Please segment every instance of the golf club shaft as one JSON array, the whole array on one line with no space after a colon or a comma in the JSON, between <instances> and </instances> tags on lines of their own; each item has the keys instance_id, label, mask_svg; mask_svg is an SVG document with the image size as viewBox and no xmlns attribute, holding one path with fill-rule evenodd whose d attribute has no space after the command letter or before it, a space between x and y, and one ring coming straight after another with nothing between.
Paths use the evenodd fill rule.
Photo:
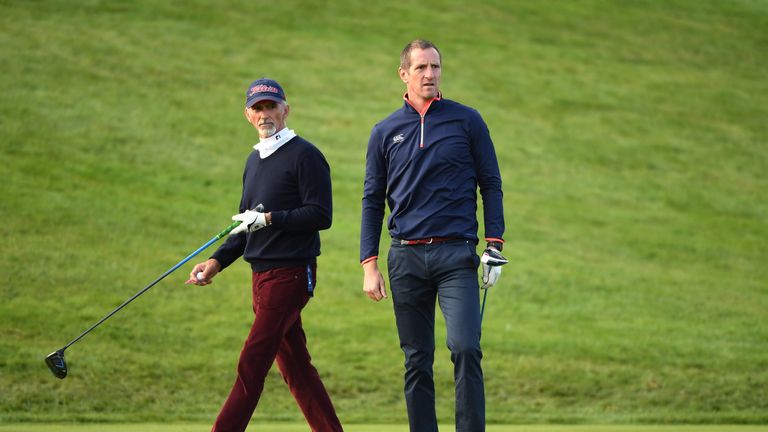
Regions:
<instances>
[{"instance_id":1,"label":"golf club shaft","mask_svg":"<svg viewBox=\"0 0 768 432\"><path fill-rule=\"evenodd\" d=\"M60 350L62 352L75 343L95 328L115 314L120 310L160 281L208 247L226 235L241 223L240 221L236 221L230 225L192 253L172 267L152 282L116 308L86 330L62 348Z\"/></svg>"},{"instance_id":2,"label":"golf club shaft","mask_svg":"<svg viewBox=\"0 0 768 432\"><path fill-rule=\"evenodd\" d=\"M480 315L480 322L482 325L483 318L487 295L490 287L486 287L485 290L482 303Z\"/></svg>"}]
</instances>

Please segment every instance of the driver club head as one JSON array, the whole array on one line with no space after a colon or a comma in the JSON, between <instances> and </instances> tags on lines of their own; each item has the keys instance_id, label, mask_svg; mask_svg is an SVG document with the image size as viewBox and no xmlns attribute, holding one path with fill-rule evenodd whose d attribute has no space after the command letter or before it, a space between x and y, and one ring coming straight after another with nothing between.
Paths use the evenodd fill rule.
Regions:
<instances>
[{"instance_id":1,"label":"driver club head","mask_svg":"<svg viewBox=\"0 0 768 432\"><path fill-rule=\"evenodd\" d=\"M64 356L64 351L65 350L61 349L53 352L47 356L45 360L46 364L51 371L56 377L60 379L64 379L67 375L67 367Z\"/></svg>"},{"instance_id":2,"label":"driver club head","mask_svg":"<svg viewBox=\"0 0 768 432\"><path fill-rule=\"evenodd\" d=\"M492 248L487 248L484 252L481 258L481 262L490 266L500 266L508 263L508 260L502 256L500 252Z\"/></svg>"}]
</instances>

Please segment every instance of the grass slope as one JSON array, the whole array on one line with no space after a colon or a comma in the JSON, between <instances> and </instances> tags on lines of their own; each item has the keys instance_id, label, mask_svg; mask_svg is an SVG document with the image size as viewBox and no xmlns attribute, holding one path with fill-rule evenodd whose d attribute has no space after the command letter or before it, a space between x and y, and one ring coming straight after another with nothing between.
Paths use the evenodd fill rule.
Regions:
<instances>
[{"instance_id":1,"label":"grass slope","mask_svg":"<svg viewBox=\"0 0 768 432\"><path fill-rule=\"evenodd\" d=\"M472 105L483 114L495 139L504 181L509 266L489 297L483 338L488 420L493 423L683 423L768 423L768 266L768 80L768 3L761 1L487 1L468 7L465 2L427 0L416 4L288 1L274 2L112 2L92 1L0 1L0 139L2 190L0 205L0 422L104 421L211 422L230 387L240 346L250 323L247 265L237 264L206 289L183 286L187 265L66 352L72 375L62 382L52 377L41 360L222 229L237 206L242 164L257 136L242 117L242 93L250 80L267 74L285 85L292 108L289 126L321 147L332 166L335 200L334 228L324 233L318 293L304 316L312 354L344 422L403 423L402 363L389 300L377 305L363 297L357 249L365 147L371 126L399 106L403 88L396 76L398 52L410 38L427 37L442 47L444 96ZM300 414L276 371L271 371L255 421L301 421ZM439 343L435 373L440 421L451 423L453 414L452 372L446 349ZM438 342L446 336L438 323Z\"/></svg>"}]
</instances>

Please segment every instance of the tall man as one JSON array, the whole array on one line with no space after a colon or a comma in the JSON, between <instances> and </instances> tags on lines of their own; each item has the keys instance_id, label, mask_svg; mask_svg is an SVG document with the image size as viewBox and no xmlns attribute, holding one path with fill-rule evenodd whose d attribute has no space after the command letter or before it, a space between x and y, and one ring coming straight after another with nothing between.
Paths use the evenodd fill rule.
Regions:
<instances>
[{"instance_id":1,"label":"tall man","mask_svg":"<svg viewBox=\"0 0 768 432\"><path fill-rule=\"evenodd\" d=\"M456 394L456 431L461 432L479 432L485 429L484 385L481 365L479 293L477 271L480 261L475 251L477 241L477 186L482 194L487 248L484 254L484 288L493 285L500 274L501 266L492 267L485 264L486 257L495 257L497 264L505 262L498 252L502 249L504 226L501 181L495 150L486 125L478 112L473 109L442 97L439 89L441 76L441 55L436 46L427 40L415 40L406 45L401 54L399 76L406 86L403 106L373 127L368 144L362 211L360 258L364 271L364 292L376 302L388 296L377 262L385 199L391 211L388 227L392 242L387 261L397 328L401 347L405 355L405 395L411 432L437 432L433 375L435 303L437 298L446 322L448 346L454 366Z\"/></svg>"},{"instance_id":2,"label":"tall man","mask_svg":"<svg viewBox=\"0 0 768 432\"><path fill-rule=\"evenodd\" d=\"M287 128L285 123L290 110L282 86L270 79L263 78L253 82L246 93L245 117L258 132L260 140L247 160L243 177L243 188L239 211L232 219L242 221L222 246L206 261L195 265L187 282L206 286L216 274L242 256L251 265L254 321L241 353L234 385L213 427L213 432L244 431L258 403L268 371L275 360L285 381L313 431L318 432L343 431L334 408L308 352L300 314L312 295L316 284L316 258L320 253L319 231L331 227L332 209L330 169L323 155L316 147Z\"/></svg>"}]
</instances>

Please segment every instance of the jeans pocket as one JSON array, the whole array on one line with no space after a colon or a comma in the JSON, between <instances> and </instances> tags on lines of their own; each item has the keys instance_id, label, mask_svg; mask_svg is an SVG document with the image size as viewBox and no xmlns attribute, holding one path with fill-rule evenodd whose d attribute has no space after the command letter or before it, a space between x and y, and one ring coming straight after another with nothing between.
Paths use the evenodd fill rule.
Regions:
<instances>
[{"instance_id":1,"label":"jeans pocket","mask_svg":"<svg viewBox=\"0 0 768 432\"><path fill-rule=\"evenodd\" d=\"M290 267L270 270L268 276L259 281L261 285L260 290L259 303L260 307L267 309L286 309L301 308L308 302L309 296L307 291L308 279L305 267Z\"/></svg>"},{"instance_id":2,"label":"jeans pocket","mask_svg":"<svg viewBox=\"0 0 768 432\"><path fill-rule=\"evenodd\" d=\"M467 250L468 250L470 257L470 258L472 265L475 269L479 268L480 262L480 258L477 254L476 249L476 247L473 242L469 241L466 241Z\"/></svg>"},{"instance_id":3,"label":"jeans pocket","mask_svg":"<svg viewBox=\"0 0 768 432\"><path fill-rule=\"evenodd\" d=\"M393 274L396 275L400 272L399 265L403 262L402 255L404 251L403 246L392 245L387 255L387 269L391 280Z\"/></svg>"}]
</instances>

